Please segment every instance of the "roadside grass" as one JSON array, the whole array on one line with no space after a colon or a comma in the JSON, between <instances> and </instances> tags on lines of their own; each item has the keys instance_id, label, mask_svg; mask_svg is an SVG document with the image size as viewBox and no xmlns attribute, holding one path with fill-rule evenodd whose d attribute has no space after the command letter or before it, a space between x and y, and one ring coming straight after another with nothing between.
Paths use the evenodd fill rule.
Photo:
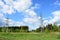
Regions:
<instances>
[{"instance_id":1,"label":"roadside grass","mask_svg":"<svg viewBox=\"0 0 60 40\"><path fill-rule=\"evenodd\" d=\"M0 40L60 40L60 34L52 33L0 33Z\"/></svg>"}]
</instances>

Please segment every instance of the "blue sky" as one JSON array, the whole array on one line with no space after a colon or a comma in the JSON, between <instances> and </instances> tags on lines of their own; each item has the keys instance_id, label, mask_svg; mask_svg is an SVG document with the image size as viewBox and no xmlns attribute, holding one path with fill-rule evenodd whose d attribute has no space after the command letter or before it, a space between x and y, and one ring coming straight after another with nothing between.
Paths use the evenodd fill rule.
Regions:
<instances>
[{"instance_id":1,"label":"blue sky","mask_svg":"<svg viewBox=\"0 0 60 40\"><path fill-rule=\"evenodd\" d=\"M4 26L6 23L6 19L7 21L6 17L8 14L9 20L9 26L20 26L25 25L29 26L30 30L35 29L41 26L39 25L41 24L40 22L41 18L40 20L41 16L40 18L40 13L42 13L43 17L44 22L43 20L43 22L44 26L48 24L54 24L56 22L59 26L60 24L60 17L59 19L60 15L60 0L0 0L0 26Z\"/></svg>"}]
</instances>

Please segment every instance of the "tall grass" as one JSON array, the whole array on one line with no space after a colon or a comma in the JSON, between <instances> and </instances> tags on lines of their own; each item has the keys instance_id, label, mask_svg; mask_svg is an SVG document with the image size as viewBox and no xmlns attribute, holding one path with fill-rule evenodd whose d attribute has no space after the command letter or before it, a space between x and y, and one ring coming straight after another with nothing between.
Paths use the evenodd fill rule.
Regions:
<instances>
[{"instance_id":1,"label":"tall grass","mask_svg":"<svg viewBox=\"0 0 60 40\"><path fill-rule=\"evenodd\" d=\"M0 33L0 40L60 40L60 34L48 33L35 33L37 34L33 33L24 33L26 34L22 33Z\"/></svg>"}]
</instances>

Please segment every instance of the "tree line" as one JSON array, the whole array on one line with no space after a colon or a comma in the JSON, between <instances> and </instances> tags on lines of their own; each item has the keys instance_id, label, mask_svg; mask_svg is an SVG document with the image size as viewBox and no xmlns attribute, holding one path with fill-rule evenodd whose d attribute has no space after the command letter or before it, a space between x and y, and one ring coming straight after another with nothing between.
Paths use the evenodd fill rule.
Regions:
<instances>
[{"instance_id":1,"label":"tree line","mask_svg":"<svg viewBox=\"0 0 60 40\"><path fill-rule=\"evenodd\" d=\"M0 27L0 32L28 32L28 28L29 30L28 26L9 26L7 27Z\"/></svg>"},{"instance_id":2,"label":"tree line","mask_svg":"<svg viewBox=\"0 0 60 40\"><path fill-rule=\"evenodd\" d=\"M0 27L0 32L7 32L5 31L10 32L42 32L40 31L45 32L60 32L60 26L57 26L57 24L53 24L52 26L52 24L48 24L48 25L41 27L40 27L35 30L29 31L29 27L27 26L14 26L4 27ZM6 28L7 28L7 29L6 30ZM42 30L41 31L41 29L42 29Z\"/></svg>"},{"instance_id":3,"label":"tree line","mask_svg":"<svg viewBox=\"0 0 60 40\"><path fill-rule=\"evenodd\" d=\"M49 24L43 27L40 27L33 31L38 32L42 32L40 31L45 32L60 32L60 26L56 25L58 24L55 24L51 25L53 24ZM42 29L42 30L41 31L41 29Z\"/></svg>"}]
</instances>

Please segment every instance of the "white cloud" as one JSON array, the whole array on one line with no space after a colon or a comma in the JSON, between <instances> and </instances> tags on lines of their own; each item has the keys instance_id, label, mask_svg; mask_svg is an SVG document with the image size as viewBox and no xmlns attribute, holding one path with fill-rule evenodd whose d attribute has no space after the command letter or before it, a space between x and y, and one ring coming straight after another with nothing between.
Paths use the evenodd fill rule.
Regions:
<instances>
[{"instance_id":1,"label":"white cloud","mask_svg":"<svg viewBox=\"0 0 60 40\"><path fill-rule=\"evenodd\" d=\"M33 10L29 9L25 11L25 15L32 17L33 17L37 16L36 12Z\"/></svg>"},{"instance_id":2,"label":"white cloud","mask_svg":"<svg viewBox=\"0 0 60 40\"><path fill-rule=\"evenodd\" d=\"M24 18L23 21L27 23L32 23L30 24L34 23L37 23L39 21L38 18Z\"/></svg>"},{"instance_id":3,"label":"white cloud","mask_svg":"<svg viewBox=\"0 0 60 40\"><path fill-rule=\"evenodd\" d=\"M3 26L5 22L4 21L4 15L0 13L0 26Z\"/></svg>"},{"instance_id":4,"label":"white cloud","mask_svg":"<svg viewBox=\"0 0 60 40\"><path fill-rule=\"evenodd\" d=\"M38 9L40 8L40 4L36 3L35 5L31 7L32 10L37 9Z\"/></svg>"},{"instance_id":5,"label":"white cloud","mask_svg":"<svg viewBox=\"0 0 60 40\"><path fill-rule=\"evenodd\" d=\"M19 1L15 1L13 4L14 8L19 11L23 11L27 9L31 6L32 2L31 4L31 0L17 0Z\"/></svg>"},{"instance_id":6,"label":"white cloud","mask_svg":"<svg viewBox=\"0 0 60 40\"><path fill-rule=\"evenodd\" d=\"M60 20L60 11L54 11L53 13L52 11L53 17L54 18L50 19L49 23L53 23L52 24L56 22L59 22Z\"/></svg>"},{"instance_id":7,"label":"white cloud","mask_svg":"<svg viewBox=\"0 0 60 40\"><path fill-rule=\"evenodd\" d=\"M11 14L14 13L14 8L13 10L12 6L4 5L6 7L3 7L2 12L5 13Z\"/></svg>"},{"instance_id":8,"label":"white cloud","mask_svg":"<svg viewBox=\"0 0 60 40\"><path fill-rule=\"evenodd\" d=\"M1 13L5 13L6 15L6 13L11 14L14 12L14 9L12 8L13 7L5 4L3 3L5 2L0 1L0 11Z\"/></svg>"},{"instance_id":9,"label":"white cloud","mask_svg":"<svg viewBox=\"0 0 60 40\"><path fill-rule=\"evenodd\" d=\"M45 26L49 24L51 24L58 23L56 24L60 25L59 21L60 23L60 11L55 11L51 13L53 15L47 19L45 17L43 22L44 26Z\"/></svg>"},{"instance_id":10,"label":"white cloud","mask_svg":"<svg viewBox=\"0 0 60 40\"><path fill-rule=\"evenodd\" d=\"M21 26L26 25L22 22L17 22L13 25L16 26Z\"/></svg>"},{"instance_id":11,"label":"white cloud","mask_svg":"<svg viewBox=\"0 0 60 40\"><path fill-rule=\"evenodd\" d=\"M60 11L56 11L52 12L53 15L56 16L60 16Z\"/></svg>"},{"instance_id":12,"label":"white cloud","mask_svg":"<svg viewBox=\"0 0 60 40\"><path fill-rule=\"evenodd\" d=\"M39 27L40 27L40 17L35 17L33 18L24 18L23 20L26 24L27 22L27 26L28 25L30 29L29 30L35 29Z\"/></svg>"},{"instance_id":13,"label":"white cloud","mask_svg":"<svg viewBox=\"0 0 60 40\"><path fill-rule=\"evenodd\" d=\"M9 19L8 22L9 20L9 26L21 26L25 24L22 22L20 22Z\"/></svg>"},{"instance_id":14,"label":"white cloud","mask_svg":"<svg viewBox=\"0 0 60 40\"><path fill-rule=\"evenodd\" d=\"M40 8L39 4L36 3L34 7L33 5L30 9L25 10L25 16L28 17L37 17L37 13L33 10Z\"/></svg>"},{"instance_id":15,"label":"white cloud","mask_svg":"<svg viewBox=\"0 0 60 40\"><path fill-rule=\"evenodd\" d=\"M23 22L15 21L11 19L8 19L8 22L9 26L21 26L25 24ZM7 20L4 16L4 15L0 13L0 26L5 26L7 22L6 23Z\"/></svg>"},{"instance_id":16,"label":"white cloud","mask_svg":"<svg viewBox=\"0 0 60 40\"><path fill-rule=\"evenodd\" d=\"M0 17L3 17L3 14L0 14Z\"/></svg>"},{"instance_id":17,"label":"white cloud","mask_svg":"<svg viewBox=\"0 0 60 40\"><path fill-rule=\"evenodd\" d=\"M31 0L15 0L17 1L9 0L10 1L6 0L4 1L9 5L13 6L13 8L20 12L21 11L23 11L27 9L31 6L32 2L31 4Z\"/></svg>"},{"instance_id":18,"label":"white cloud","mask_svg":"<svg viewBox=\"0 0 60 40\"><path fill-rule=\"evenodd\" d=\"M49 22L48 20L44 20L43 23L44 27L45 26L50 23Z\"/></svg>"},{"instance_id":19,"label":"white cloud","mask_svg":"<svg viewBox=\"0 0 60 40\"><path fill-rule=\"evenodd\" d=\"M0 2L0 6L3 6L4 4L1 0Z\"/></svg>"},{"instance_id":20,"label":"white cloud","mask_svg":"<svg viewBox=\"0 0 60 40\"><path fill-rule=\"evenodd\" d=\"M27 24L34 24L35 26L33 26L33 27L31 26L30 27L32 27L32 28L35 27L36 28L40 26L40 23L39 22L40 22L40 17L37 16L36 12L33 10L39 8L38 4L35 4L35 6L34 7L31 7L32 4L32 2L31 2L32 0L15 0L14 2L13 0L4 0L4 2L3 2L0 0L0 13L3 13L5 14L8 13L8 14L12 14L15 13L15 10L19 12L24 12L25 13L24 16L28 16L23 19L24 22L13 21L15 20L9 19L9 24L10 26L20 26L20 25L25 25L24 23L27 23ZM5 17L2 18L2 20L3 22L6 23L6 21L7 19ZM0 16L1 17L1 16L4 16L2 14L0 14L1 16ZM4 3L5 2L5 4ZM30 7L31 7L31 8ZM29 9L30 8L30 9ZM1 19L1 18L0 19ZM29 25L28 26L29 26Z\"/></svg>"},{"instance_id":21,"label":"white cloud","mask_svg":"<svg viewBox=\"0 0 60 40\"><path fill-rule=\"evenodd\" d=\"M4 2L2 0L0 0L0 12L2 12L2 13L8 13L9 14L15 13L15 10L17 10L18 12L21 12L24 11L29 8L32 4L31 0L16 0L16 1L13 1L13 0L4 0ZM5 2L5 3L4 2Z\"/></svg>"},{"instance_id":22,"label":"white cloud","mask_svg":"<svg viewBox=\"0 0 60 40\"><path fill-rule=\"evenodd\" d=\"M24 15L25 13L24 17L25 16L23 20L26 24L27 23L30 29L29 30L38 28L39 26L40 28L40 18L42 17L37 16L37 14L34 10L39 8L38 4L34 5L36 6L30 8L30 9L25 10L25 11Z\"/></svg>"}]
</instances>

